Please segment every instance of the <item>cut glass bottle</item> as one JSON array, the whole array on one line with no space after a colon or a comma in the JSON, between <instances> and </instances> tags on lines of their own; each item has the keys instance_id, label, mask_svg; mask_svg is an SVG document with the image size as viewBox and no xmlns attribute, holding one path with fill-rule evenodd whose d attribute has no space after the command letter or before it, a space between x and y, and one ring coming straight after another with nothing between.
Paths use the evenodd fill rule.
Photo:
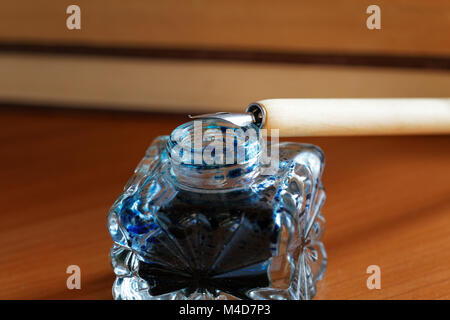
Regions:
<instances>
[{"instance_id":1,"label":"cut glass bottle","mask_svg":"<svg viewBox=\"0 0 450 320\"><path fill-rule=\"evenodd\" d=\"M206 119L200 123L201 149L196 144L195 125L199 120L187 123L175 129L170 136L157 137L152 143L119 197L111 208L108 219L108 228L114 242L111 251L111 261L116 277L113 287L114 299L153 299L162 300L185 299L243 299L296 300L313 298L316 291L316 284L323 276L328 261L321 239L326 225L320 211L326 197L321 181L325 157L319 147L307 144L285 142L277 143L278 163L271 174L264 173L261 157L263 150L261 140L247 139L246 130L258 130L253 124L243 128L224 120ZM219 131L225 147L221 150L204 144L216 140ZM206 150L216 160L213 164L195 157L204 154ZM227 162L218 156L220 150L225 155L233 154L234 162ZM238 163L238 145L243 147L244 154ZM186 150L191 150L194 156L187 157ZM236 141L232 145L225 141Z\"/></svg>"}]
</instances>

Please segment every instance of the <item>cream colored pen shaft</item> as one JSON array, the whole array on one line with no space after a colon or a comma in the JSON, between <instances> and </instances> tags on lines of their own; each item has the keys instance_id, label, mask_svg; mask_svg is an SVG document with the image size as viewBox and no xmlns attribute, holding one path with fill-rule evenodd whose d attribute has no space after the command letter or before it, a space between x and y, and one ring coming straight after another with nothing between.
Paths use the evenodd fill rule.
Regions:
<instances>
[{"instance_id":1,"label":"cream colored pen shaft","mask_svg":"<svg viewBox=\"0 0 450 320\"><path fill-rule=\"evenodd\" d=\"M450 134L450 98L424 98L404 99L396 98L394 99L269 99L256 102L265 109L266 115L264 129L280 129L280 137L309 136L335 136L358 135L392 135L415 134Z\"/></svg>"}]
</instances>

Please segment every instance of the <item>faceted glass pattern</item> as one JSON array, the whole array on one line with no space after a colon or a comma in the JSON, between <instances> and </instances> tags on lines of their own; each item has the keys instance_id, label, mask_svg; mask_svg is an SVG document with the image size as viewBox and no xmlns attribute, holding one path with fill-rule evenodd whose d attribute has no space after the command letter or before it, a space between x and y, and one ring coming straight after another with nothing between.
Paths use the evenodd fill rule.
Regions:
<instances>
[{"instance_id":1,"label":"faceted glass pattern","mask_svg":"<svg viewBox=\"0 0 450 320\"><path fill-rule=\"evenodd\" d=\"M111 261L116 277L113 287L114 299L145 299L168 300L178 299L201 300L226 299L289 300L312 299L316 291L316 282L322 278L327 264L326 254L321 239L326 226L320 211L325 199L325 194L321 181L324 159L322 151L314 145L284 142L279 144L279 168L274 175L258 175L258 162L250 158L243 166L246 170L233 166L217 166L208 169L174 163L170 151L173 146L172 136L160 136L152 143L121 194L112 207L108 219L108 229L114 241L111 251ZM211 120L207 125L234 127L230 123ZM188 130L193 126L189 123L175 130ZM218 179L217 189L212 179L212 175Z\"/></svg>"}]
</instances>

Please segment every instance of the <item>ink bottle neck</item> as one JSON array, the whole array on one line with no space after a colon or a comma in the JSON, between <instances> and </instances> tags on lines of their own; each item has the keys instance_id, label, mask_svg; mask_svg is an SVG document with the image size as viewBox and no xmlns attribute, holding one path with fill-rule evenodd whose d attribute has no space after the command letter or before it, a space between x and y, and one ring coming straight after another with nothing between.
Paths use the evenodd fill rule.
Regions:
<instances>
[{"instance_id":1,"label":"ink bottle neck","mask_svg":"<svg viewBox=\"0 0 450 320\"><path fill-rule=\"evenodd\" d=\"M240 189L250 186L260 172L261 144L259 130L254 124L242 127L225 120L209 118L191 121L178 127L171 133L167 145L167 149L170 160L170 175L183 187L208 190Z\"/></svg>"}]
</instances>

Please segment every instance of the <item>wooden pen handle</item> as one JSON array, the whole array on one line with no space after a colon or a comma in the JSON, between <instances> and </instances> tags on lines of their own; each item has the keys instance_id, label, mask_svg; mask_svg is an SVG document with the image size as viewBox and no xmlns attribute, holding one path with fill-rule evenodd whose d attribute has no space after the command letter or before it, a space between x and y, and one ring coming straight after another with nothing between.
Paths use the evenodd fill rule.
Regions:
<instances>
[{"instance_id":1,"label":"wooden pen handle","mask_svg":"<svg viewBox=\"0 0 450 320\"><path fill-rule=\"evenodd\" d=\"M269 99L256 102L266 111L264 129L279 129L280 137L309 136L378 135L425 134L450 134L450 98L435 98L431 99L425 98L403 99L397 98L395 99Z\"/></svg>"}]
</instances>

